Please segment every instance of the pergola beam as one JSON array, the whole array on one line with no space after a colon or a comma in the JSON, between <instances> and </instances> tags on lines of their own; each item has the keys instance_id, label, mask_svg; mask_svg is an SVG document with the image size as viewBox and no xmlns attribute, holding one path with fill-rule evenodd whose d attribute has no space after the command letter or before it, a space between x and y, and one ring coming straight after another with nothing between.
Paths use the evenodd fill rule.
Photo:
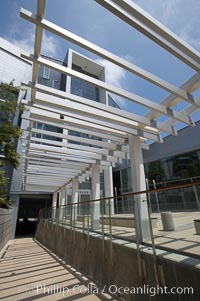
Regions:
<instances>
[{"instance_id":1,"label":"pergola beam","mask_svg":"<svg viewBox=\"0 0 200 301\"><path fill-rule=\"evenodd\" d=\"M46 0L38 0L37 12L36 16L29 12L22 9L20 16L36 24L34 54L29 56L21 55L25 58L33 62L33 69L32 82L26 85L32 88L32 97L27 106L31 105L30 114L24 114L22 118L30 123L30 127L25 126L28 136L24 135L24 139L28 138L28 142L22 144L22 152L26 153L22 163L24 183L27 188L38 185L43 189L52 184L51 191L57 190L72 181L75 176L82 182L90 174L92 165L100 164L102 170L108 166L114 166L123 158L129 158L128 137L137 138L139 146L148 139L153 141L162 142L161 132L176 134L174 124L179 121L189 125L194 125L189 114L200 108L200 100L191 94L195 87L199 86L200 79L196 74L188 84L177 87L125 60L44 19ZM44 29L49 31L109 61L171 93L164 101L158 103L102 81L59 64L41 56L42 33ZM200 71L200 56L198 52L175 36L171 32L129 0L96 0L119 17L176 56L195 70ZM86 99L82 97L37 84L39 65L43 65L55 71L77 79L129 100L141 106L151 109L145 116L141 116ZM59 133L33 128L34 121L63 129L63 133ZM172 108L183 100L187 101L191 105L180 113ZM73 131L99 138L101 141L79 137L74 137L65 130ZM168 121L162 123L155 120L162 115L169 117ZM62 142L51 138L51 136L62 139ZM49 139L45 139L43 135L48 135ZM76 144L71 142L81 142ZM40 138L37 134L41 134Z\"/></svg>"},{"instance_id":2,"label":"pergola beam","mask_svg":"<svg viewBox=\"0 0 200 301\"><path fill-rule=\"evenodd\" d=\"M90 166L87 164L82 164L79 162L67 163L67 161L63 161L62 159L58 160L49 159L47 158L29 157L24 157L29 160L29 164L38 165L53 166L57 166L57 167L61 166L66 168L80 169L86 168Z\"/></svg>"},{"instance_id":3,"label":"pergola beam","mask_svg":"<svg viewBox=\"0 0 200 301\"><path fill-rule=\"evenodd\" d=\"M25 19L35 24L39 24L43 28L79 46L109 61L142 78L182 98L190 102L191 100L189 95L183 91L172 84L162 79L131 63L96 45L60 27L55 24L44 19L39 22L36 17L30 12L22 8L20 12L20 16Z\"/></svg>"},{"instance_id":4,"label":"pergola beam","mask_svg":"<svg viewBox=\"0 0 200 301\"><path fill-rule=\"evenodd\" d=\"M153 109L163 114L176 119L187 124L190 124L190 120L187 116L176 111L171 109L167 108L161 104L155 102L145 98L137 95L133 93L111 85L107 83L76 71L64 66L58 64L49 60L45 59L41 57L37 58L29 56L30 57L24 56L22 56L32 61L35 63L38 63L51 68L57 71L70 76L83 80L83 81L91 83L96 86L119 96L127 99L133 102L146 107L150 109Z\"/></svg>"},{"instance_id":5,"label":"pergola beam","mask_svg":"<svg viewBox=\"0 0 200 301\"><path fill-rule=\"evenodd\" d=\"M84 158L73 156L68 156L64 154L55 153L44 151L34 151L30 150L29 153L29 157L32 156L33 156L39 160L40 160L40 156L47 158L59 158L64 160L65 159L73 164L75 160L75 163L80 162L81 164L83 163L90 164L94 164L96 163L96 159ZM110 163L104 160L101 160L101 165L105 165L109 166L110 164Z\"/></svg>"},{"instance_id":6,"label":"pergola beam","mask_svg":"<svg viewBox=\"0 0 200 301\"><path fill-rule=\"evenodd\" d=\"M89 135L99 138L105 139L111 141L113 141L113 143L126 143L126 138L124 134L125 133L119 133L118 131L118 137L116 134L115 136L116 132L110 129L108 134L105 133L105 129L103 130L100 128L98 128L98 131L93 131L88 128L84 128L78 125L78 124L73 126L69 125L68 125L61 120L53 121L53 122L48 119L49 118L43 117L45 116L39 118L39 119L35 117L28 117L23 114L22 117L22 119L35 122L42 123L46 125L49 125L63 129L75 131ZM30 131L31 131L30 127L29 130ZM24 128L27 129L27 127ZM35 128L32 129L35 130ZM108 133L108 128L107 131ZM80 139L82 138L81 136Z\"/></svg>"},{"instance_id":7,"label":"pergola beam","mask_svg":"<svg viewBox=\"0 0 200 301\"><path fill-rule=\"evenodd\" d=\"M59 138L77 142L100 147L107 149L115 149L117 144L96 140L88 138L79 137L72 135L68 134L64 134L50 131L46 130L42 130L34 128L32 128L32 133L38 133L42 135L49 136L51 136ZM27 130L28 132L28 129Z\"/></svg>"},{"instance_id":8,"label":"pergola beam","mask_svg":"<svg viewBox=\"0 0 200 301\"><path fill-rule=\"evenodd\" d=\"M68 93L60 91L54 89L49 87L45 87L37 83L35 86L38 91L42 91L43 93L37 92L35 102L36 103L41 104L39 102L48 103L48 106L53 105L54 109L58 107L67 110L74 110L79 111L83 114L88 114L100 116L102 117L102 111L104 111L103 118L108 119L112 119L113 122L118 122L118 124L133 125L131 126L137 128L142 125L146 126L145 131L148 132L155 132L159 130L172 134L177 135L173 127L168 127L159 122L153 121L148 118L141 116L128 112L115 108L111 108L104 104L94 102L85 98L81 97ZM45 98L44 93L52 94ZM33 83L28 86L33 86L33 84Z\"/></svg>"},{"instance_id":9,"label":"pergola beam","mask_svg":"<svg viewBox=\"0 0 200 301\"><path fill-rule=\"evenodd\" d=\"M192 68L198 72L200 72L200 56L198 51L194 49L188 44L182 40L163 25L148 14L131 1L127 0L119 1L121 0L94 0L97 2L134 28L136 29L178 58Z\"/></svg>"},{"instance_id":10,"label":"pergola beam","mask_svg":"<svg viewBox=\"0 0 200 301\"><path fill-rule=\"evenodd\" d=\"M66 112L62 121L67 123L70 124L82 126L83 128L87 128L91 129L91 126L96 131L103 130L107 133L112 131L114 130L116 134L118 133L123 134L127 137L127 133L153 140L153 141L162 142L162 138L157 134L153 134L145 132L142 130L138 130L130 127L118 125L111 122L108 122L101 120L93 118L81 116L77 114L73 113L70 113ZM55 113L51 110L48 111L43 108L37 108L34 106L35 107L31 107L30 111L31 113L31 117L35 117L39 119L44 117L48 120L54 121L58 121L60 119L60 115L59 111Z\"/></svg>"},{"instance_id":11,"label":"pergola beam","mask_svg":"<svg viewBox=\"0 0 200 301\"><path fill-rule=\"evenodd\" d=\"M182 89L191 93L192 93L195 91L200 88L200 73L196 73L184 83L180 86L181 88ZM167 107L169 106L173 106L177 105L180 101L181 99L175 95L171 94L169 96L162 101L160 102ZM161 114L155 111L156 110L151 110L145 115L147 118L154 119L158 118ZM189 111L188 113L185 113L189 115L192 113L196 110L197 110L197 106L194 104L195 105L189 106L193 108L193 111ZM177 123L175 122L177 121L173 120L174 123ZM166 124L165 122L164 124ZM199 105L199 102L198 103Z\"/></svg>"}]
</instances>

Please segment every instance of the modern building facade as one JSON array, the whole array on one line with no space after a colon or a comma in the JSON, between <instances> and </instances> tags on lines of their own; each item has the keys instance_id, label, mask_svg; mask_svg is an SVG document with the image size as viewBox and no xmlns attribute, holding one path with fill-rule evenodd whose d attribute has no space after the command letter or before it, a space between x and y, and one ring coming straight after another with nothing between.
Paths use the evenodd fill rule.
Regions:
<instances>
[{"instance_id":1,"label":"modern building facade","mask_svg":"<svg viewBox=\"0 0 200 301\"><path fill-rule=\"evenodd\" d=\"M32 81L24 84L31 88L31 97L22 101L28 106L22 117L23 143L18 145L18 150L22 155L21 167L14 173L11 189L11 196L13 203L13 227L17 218L17 214L23 193L28 195L47 193L53 196L51 201L52 209L44 210L38 228L37 239L57 255L82 269L100 282L107 281L116 287L122 281L116 277L116 272L123 270L126 277L117 293L121 294L121 288L126 287L122 295L126 300L138 298L136 293L127 294L127 288L145 287L160 288L183 288L188 280L190 285L199 291L197 281L199 274L198 266L199 262L174 250L172 255L165 245L178 243L176 231L174 236L168 231L174 231L174 227L163 227L166 232L161 237L161 250L155 243L153 228L153 219L151 215L152 191L146 192L146 184L143 152L148 140L163 143L163 135L177 135L175 124L181 121L186 125L194 126L190 115L200 109L200 103L193 93L200 88L200 76L199 53L160 24L131 1L97 0L97 2L168 51L197 72L179 87L90 42L44 19L46 0L38 0L36 15L22 8L20 16L36 25L34 53L29 55L22 54L22 57L33 63ZM123 88L107 84L102 66L71 50L64 63L41 56L43 30L47 30L113 63L171 94L159 103L150 99L150 95L144 98ZM126 167L129 161L130 167L115 180L126 185L126 191L131 185L132 193L125 199L131 198L132 208L128 208L131 216L122 217L113 215L120 212L115 210L113 192L113 179L112 167ZM113 93L150 110L144 115L128 112L115 107L108 106L108 93ZM91 178L89 207L79 212L79 185L87 179ZM189 224L178 224L181 241L186 240L183 249L187 249L188 236L181 236L193 227L189 216ZM132 223L124 225L125 231L112 222L117 219L125 221L127 217ZM104 175L105 198L101 199L100 174ZM176 105L187 102L188 107L181 111L176 110ZM182 187L179 186L183 201L183 208L188 209ZM170 196L164 189L170 204L174 203ZM127 232L128 226L135 227L134 231ZM61 80L66 77L66 89ZM194 233L190 245L194 248ZM197 195L196 204L200 207L200 203ZM154 191L156 202L158 197L157 191ZM71 200L67 197L71 188ZM155 295L159 299L163 292ZM54 70L61 75L53 75ZM182 277L183 272L190 276ZM103 224L107 218L109 224ZM120 236L116 237L116 232L120 232ZM171 209L167 203L166 210ZM147 293L144 300L150 297ZM178 161L177 170L181 165ZM159 160L166 157L160 156ZM140 295L143 299L143 291ZM172 152L171 156L177 155ZM195 186L193 182L190 187Z\"/></svg>"},{"instance_id":2,"label":"modern building facade","mask_svg":"<svg viewBox=\"0 0 200 301\"><path fill-rule=\"evenodd\" d=\"M146 166L146 171L148 175L149 165L159 160L164 170L165 178L167 180L176 180L200 176L200 121L197 121L195 127L186 127L178 131L178 136L169 136L164 138L164 143L163 145L156 143L150 145L149 151L143 151L144 157L144 162Z\"/></svg>"},{"instance_id":3,"label":"modern building facade","mask_svg":"<svg viewBox=\"0 0 200 301\"><path fill-rule=\"evenodd\" d=\"M4 100L7 96L6 94L7 92L1 88L1 83L8 83L6 84L12 83L14 88L13 87L12 95L9 95L9 97L16 101L20 102L22 98L24 98L26 91L20 91L19 87L20 87L22 82L26 81L31 79L32 65L33 64L20 57L21 52L19 48L14 45L6 40L0 37L0 99ZM9 179L9 184L8 191L11 184L11 180L13 171L13 168L9 164L5 162L4 168L5 172L5 176ZM12 116L12 120L14 124L20 124L21 121L18 113L16 117ZM2 157L1 160L5 160Z\"/></svg>"},{"instance_id":4,"label":"modern building facade","mask_svg":"<svg viewBox=\"0 0 200 301\"><path fill-rule=\"evenodd\" d=\"M170 136L164 139L167 143L163 144L155 143L152 144L149 151L143 150L144 162L146 166L146 172L148 172L148 166L150 162L157 160L161 160L166 174L167 179L176 177L180 177L181 169L182 171L181 178L184 174L185 162L182 164L182 158L176 160L176 167L173 160L173 167L169 157L176 156L182 154L182 150L187 151L192 151L190 158L190 167L195 161L195 172L190 176L196 176L198 172L199 157L198 152L199 146L185 138L188 134L187 131L191 131L194 135L190 135L190 139L196 136L196 130L198 133L198 123L196 127L183 129L178 137ZM41 64L39 69L38 78L38 83L44 86L57 90L65 92L116 108L120 109L109 93L103 89L90 83L75 77L69 76L54 69ZM104 142L104 139L93 135L84 131L80 132L75 127L71 126L66 130L61 126L55 126L47 122L33 121L32 126L32 142L35 144L54 145L56 147L60 147L59 143L65 142L85 147L91 146L83 140L90 139ZM44 199L43 206L50 206L52 199L52 193L47 193L49 186L46 192L41 185L37 184L37 189L34 182L27 183L25 192L21 182L15 180L21 178L14 174L11 190L11 194L16 205L16 212L18 207L20 208L19 213L22 218L27 211L31 212L33 206L32 202L36 203L35 199ZM104 67L92 60L70 49L63 61L43 56L46 59L61 66L63 66L95 79L106 82ZM117 195L132 191L131 167L128 159L122 159L115 165L113 176L113 192ZM91 197L91 179L89 175L84 180L79 182L79 201L86 200ZM21 82L29 82L32 65L23 59L19 58L20 51L17 49L14 55L11 53L12 60L16 59L24 63L24 71L19 73L22 74ZM8 81L17 78L16 83L21 83L18 74L20 69L9 71L9 64L5 66L5 56L4 63L1 73L2 81ZM101 196L105 196L104 177L104 172L102 169L101 178ZM8 44L3 51L8 57L9 49L14 49ZM69 202L72 196L72 190L69 185L67 193ZM40 206L39 201L34 214L36 217ZM60 192L55 200L58 204L61 197L61 193ZM24 210L26 204L30 204L30 208ZM24 124L22 128L26 130L27 126L24 120ZM30 98L30 91L25 97ZM63 135L68 136L68 139L63 139ZM174 145L178 146L176 150L173 150ZM173 139L180 142L174 144ZM18 206L21 198L21 208ZM115 211L120 212L116 207ZM26 158L23 163L26 164ZM181 163L183 168L179 167ZM112 167L109 172L112 173ZM176 169L178 170L179 174L177 174ZM43 142L39 142L42 138ZM51 132L51 136L48 132Z\"/></svg>"},{"instance_id":5,"label":"modern building facade","mask_svg":"<svg viewBox=\"0 0 200 301\"><path fill-rule=\"evenodd\" d=\"M43 85L60 90L61 91L66 91L74 95L80 96L90 100L108 105L114 107L119 108L118 104L114 100L110 95L98 87L79 79L72 77L67 76L47 67L40 65L39 71L38 82ZM48 59L61 65L66 66L71 69L91 77L105 82L105 68L101 65L81 54L72 50L73 49L68 49L67 53L63 61L59 61L52 58L48 58ZM80 138L90 139L95 140L102 141L102 139L83 132L79 132L76 130L65 130L45 124L33 122L33 128L39 129L47 131L55 132L64 134L65 133L70 135L72 138L67 140L68 143L73 144L85 146L91 146L88 143L80 142ZM83 200L87 200L90 198L91 188L91 181L89 176L83 183L79 183L79 201ZM33 131L33 137L59 141L61 142L63 139L54 136L44 135L37 133ZM104 196L104 175L102 171L101 176L101 196ZM68 188L68 197L70 201L72 191ZM37 141L34 143L38 143Z\"/></svg>"},{"instance_id":6,"label":"modern building facade","mask_svg":"<svg viewBox=\"0 0 200 301\"><path fill-rule=\"evenodd\" d=\"M27 218L36 218L39 212L40 208L47 207L52 205L52 194L47 191L40 190L40 186L38 184L36 190L34 185L28 184L24 191L22 180L25 175L22 175L22 166L27 163L25 158L17 170L6 167L6 175L11 179L10 196L14 210L13 225L16 221L16 218L20 219ZM38 76L38 83L45 86L62 91L67 91L75 95L114 107L118 108L117 104L110 95L99 88L78 79L67 76L50 68L40 65ZM21 50L16 47L6 40L0 39L1 52L0 53L1 57L0 80L6 83L13 81L15 86L21 86L21 83L26 83L31 80L32 64L21 57ZM80 132L73 128L66 131L59 127L51 125L47 123L33 121L32 125L33 129L32 138L34 144L42 144L37 139L49 140L50 146L52 142L59 143L67 140L67 143L89 147L92 145L85 143L84 139L90 139L101 142L103 138L93 136L89 133ZM63 61L52 58L47 58L63 66L67 66L71 69L87 75L93 78L105 81L105 68L94 61L70 49L69 49ZM79 201L88 200L91 196L91 180L89 176L81 183L79 183ZM21 94L16 96L20 101L25 98L28 102L31 97L29 88ZM104 196L104 175L103 170L100 177L101 189L101 196ZM23 119L22 124L23 136L25 138L28 121ZM71 139L64 140L58 136L65 134L69 135ZM23 154L22 150L24 142L18 145L18 151ZM69 186L68 193L68 202L72 196L72 191ZM28 111L23 114L28 118L29 114ZM18 122L19 116L17 116L15 122ZM55 133L49 136L48 132ZM47 133L42 135L40 131ZM58 203L60 196L58 193ZM113 173L111 168L110 173Z\"/></svg>"},{"instance_id":7,"label":"modern building facade","mask_svg":"<svg viewBox=\"0 0 200 301\"><path fill-rule=\"evenodd\" d=\"M166 182L173 184L177 181L181 181L187 178L187 179L198 177L200 176L200 121L197 121L195 127L185 127L178 131L178 136L169 135L163 139L165 143L153 143L149 146L149 150L143 150L143 155L145 167L145 174L147 179L151 178L150 179L150 184L152 181L150 174L154 175L154 179L158 185L161 181ZM130 178L131 176L130 164L128 160L125 164L121 165L114 169L114 185L121 194L132 191L131 182ZM159 174L159 169L161 166L162 174Z\"/></svg>"}]
</instances>

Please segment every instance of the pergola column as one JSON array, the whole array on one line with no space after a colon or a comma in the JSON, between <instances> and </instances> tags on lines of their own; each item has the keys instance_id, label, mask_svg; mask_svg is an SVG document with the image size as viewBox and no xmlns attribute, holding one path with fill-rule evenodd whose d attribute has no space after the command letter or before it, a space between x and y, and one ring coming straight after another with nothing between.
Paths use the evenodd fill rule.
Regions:
<instances>
[{"instance_id":1,"label":"pergola column","mask_svg":"<svg viewBox=\"0 0 200 301\"><path fill-rule=\"evenodd\" d=\"M146 190L145 174L144 169L142 150L140 138L134 135L129 135L130 158L131 171L132 177L132 188L133 192L143 191ZM136 232L137 240L141 242L145 240L150 240L150 228L149 223L148 206L147 201L146 194L141 194L134 197L135 211Z\"/></svg>"},{"instance_id":2,"label":"pergola column","mask_svg":"<svg viewBox=\"0 0 200 301\"><path fill-rule=\"evenodd\" d=\"M72 202L71 200L72 206L72 219L74 220L74 224L77 219L77 212L78 194L79 182L77 177L75 177L72 181Z\"/></svg>"},{"instance_id":3,"label":"pergola column","mask_svg":"<svg viewBox=\"0 0 200 301\"><path fill-rule=\"evenodd\" d=\"M63 206L65 205L66 191L66 187L65 186L63 187L62 188L60 192L60 204L58 205Z\"/></svg>"},{"instance_id":4,"label":"pergola column","mask_svg":"<svg viewBox=\"0 0 200 301\"><path fill-rule=\"evenodd\" d=\"M59 198L59 222L62 222L64 214L65 208L64 209L65 201L66 192L66 188L65 186L61 188Z\"/></svg>"},{"instance_id":5,"label":"pergola column","mask_svg":"<svg viewBox=\"0 0 200 301\"><path fill-rule=\"evenodd\" d=\"M113 175L112 166L108 166L108 168L104 170L104 181L105 197L112 197L114 195L113 186ZM110 214L113 215L114 213L114 199L109 200L105 201L105 214L109 214L109 201L110 203Z\"/></svg>"},{"instance_id":6,"label":"pergola column","mask_svg":"<svg viewBox=\"0 0 200 301\"><path fill-rule=\"evenodd\" d=\"M53 193L52 206L53 208L57 206L57 192L55 192Z\"/></svg>"},{"instance_id":7,"label":"pergola column","mask_svg":"<svg viewBox=\"0 0 200 301\"><path fill-rule=\"evenodd\" d=\"M91 199L93 200L100 199L100 167L99 163L97 163L92 165L91 182ZM91 203L91 227L94 231L95 230L99 229L100 225L100 202L99 201Z\"/></svg>"},{"instance_id":8,"label":"pergola column","mask_svg":"<svg viewBox=\"0 0 200 301\"><path fill-rule=\"evenodd\" d=\"M52 221L55 221L56 215L57 200L58 195L57 194L59 193L55 192L53 193L52 206Z\"/></svg>"}]
</instances>

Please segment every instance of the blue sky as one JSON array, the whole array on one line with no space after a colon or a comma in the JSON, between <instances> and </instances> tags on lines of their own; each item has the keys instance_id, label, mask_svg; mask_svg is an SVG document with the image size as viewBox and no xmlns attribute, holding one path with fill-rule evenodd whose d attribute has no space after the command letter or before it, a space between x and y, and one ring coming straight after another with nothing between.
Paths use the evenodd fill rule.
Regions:
<instances>
[{"instance_id":1,"label":"blue sky","mask_svg":"<svg viewBox=\"0 0 200 301\"><path fill-rule=\"evenodd\" d=\"M192 69L187 66L144 36L136 31L103 8L93 0L47 0L47 5L45 17L49 20L118 55L176 85L180 85L182 83L195 73ZM135 0L135 2L178 35L198 50L200 50L200 20L199 16L200 10L200 0ZM68 48L70 47L99 61L107 67L107 72L108 78L111 83L154 101L159 102L168 95L168 93L145 81L125 71L110 64L79 48L74 45L45 32L43 39L43 53L52 56L63 59ZM34 26L19 17L20 6L35 12L37 0L6 0L1 2L0 7L0 36L12 42L23 49L32 53L34 37ZM117 98L118 101L124 109L130 111L143 115L147 110L130 102ZM200 113L195 113L194 120L200 119ZM177 109L184 108L181 104Z\"/></svg>"}]
</instances>

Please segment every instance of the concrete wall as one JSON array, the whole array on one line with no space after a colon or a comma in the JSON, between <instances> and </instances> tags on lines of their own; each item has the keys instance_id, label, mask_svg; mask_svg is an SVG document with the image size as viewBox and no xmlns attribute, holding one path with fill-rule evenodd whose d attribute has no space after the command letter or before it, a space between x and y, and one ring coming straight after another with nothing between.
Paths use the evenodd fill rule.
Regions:
<instances>
[{"instance_id":1,"label":"concrete wall","mask_svg":"<svg viewBox=\"0 0 200 301\"><path fill-rule=\"evenodd\" d=\"M144 287L145 282L141 280L138 272L137 253L136 244L116 239L112 245L113 251L111 257L111 252L109 240L102 241L101 236L97 234L92 234L88 237L86 233L79 231L74 232L67 228L61 227L44 220L40 220L37 230L36 235L37 240L66 261L66 263L71 265L95 279L100 283L107 286L116 285L116 287L127 287L131 288ZM194 288L195 294L193 295L162 295L155 296L152 300L161 301L172 301L199 300L200 293L199 289L200 269L200 261L196 259L191 259L181 256L160 251L158 259L160 270L164 272L166 286L173 287L185 286ZM143 252L143 257L146 269L146 285L156 287L152 251L148 250ZM123 294L122 297L126 300L141 301L145 301L149 300L149 294L142 295L130 294Z\"/></svg>"},{"instance_id":2,"label":"concrete wall","mask_svg":"<svg viewBox=\"0 0 200 301\"><path fill-rule=\"evenodd\" d=\"M12 240L12 210L10 209L6 209L0 208L0 252L7 243L11 238Z\"/></svg>"},{"instance_id":3,"label":"concrete wall","mask_svg":"<svg viewBox=\"0 0 200 301\"><path fill-rule=\"evenodd\" d=\"M14 85L16 86L20 86L22 81L27 81L31 79L32 66L33 65L20 57L21 51L20 49L11 43L4 39L0 38L0 81L8 83L14 80Z\"/></svg>"}]
</instances>

